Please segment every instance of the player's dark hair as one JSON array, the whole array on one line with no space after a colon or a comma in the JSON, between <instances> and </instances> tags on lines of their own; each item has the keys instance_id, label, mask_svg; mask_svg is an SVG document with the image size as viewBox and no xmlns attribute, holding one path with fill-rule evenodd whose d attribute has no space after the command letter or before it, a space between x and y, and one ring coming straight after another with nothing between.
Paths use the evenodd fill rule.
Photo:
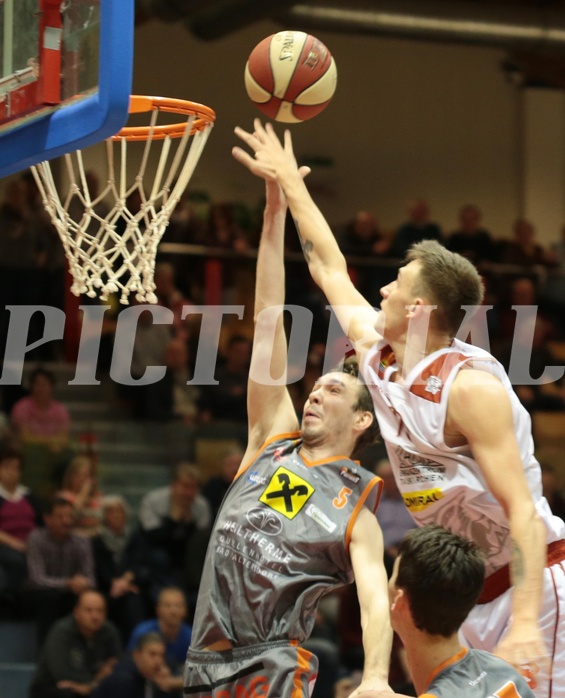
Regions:
<instances>
[{"instance_id":1,"label":"player's dark hair","mask_svg":"<svg viewBox=\"0 0 565 698\"><path fill-rule=\"evenodd\" d=\"M407 253L407 262L418 260L421 265L421 271L414 285L413 291L415 295L423 295L438 309L432 313L430 320L438 330L447 332L452 338L456 335L466 313L462 306L476 307L482 303L484 291L480 275L474 265L467 258L448 250L436 240L425 240L413 245Z\"/></svg>"},{"instance_id":2,"label":"player's dark hair","mask_svg":"<svg viewBox=\"0 0 565 698\"><path fill-rule=\"evenodd\" d=\"M341 372L356 378L358 383L358 396L357 401L353 407L354 411L365 411L370 412L373 418L370 426L358 437L353 451L351 457L356 458L362 450L375 443L379 440L380 432L377 419L375 413L373 400L367 387L360 373L358 361L355 357L351 356L346 358L334 371Z\"/></svg>"},{"instance_id":3,"label":"player's dark hair","mask_svg":"<svg viewBox=\"0 0 565 698\"><path fill-rule=\"evenodd\" d=\"M482 591L485 569L483 556L474 543L436 524L432 524L409 531L400 543L398 553L399 559L396 587L403 589L407 595L413 621L416 628L430 634L449 638L456 632L476 603Z\"/></svg>"}]
</instances>

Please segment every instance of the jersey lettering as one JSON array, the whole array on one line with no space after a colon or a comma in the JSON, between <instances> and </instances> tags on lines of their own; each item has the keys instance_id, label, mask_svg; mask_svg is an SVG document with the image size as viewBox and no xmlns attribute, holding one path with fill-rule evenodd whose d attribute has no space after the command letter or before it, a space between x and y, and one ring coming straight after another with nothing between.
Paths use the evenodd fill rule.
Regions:
<instances>
[{"instance_id":1,"label":"jersey lettering","mask_svg":"<svg viewBox=\"0 0 565 698\"><path fill-rule=\"evenodd\" d=\"M338 509L342 509L346 504L349 497L352 493L352 489L346 487L342 487L336 498L332 499L333 506Z\"/></svg>"},{"instance_id":2,"label":"jersey lettering","mask_svg":"<svg viewBox=\"0 0 565 698\"><path fill-rule=\"evenodd\" d=\"M423 490L403 494L403 499L406 506L411 512L418 512L439 501L444 496L441 490L436 488L436 489Z\"/></svg>"},{"instance_id":3,"label":"jersey lettering","mask_svg":"<svg viewBox=\"0 0 565 698\"><path fill-rule=\"evenodd\" d=\"M279 467L268 483L260 498L261 502L283 515L288 519L292 520L300 511L304 506L315 490L308 482L286 468Z\"/></svg>"}]
</instances>

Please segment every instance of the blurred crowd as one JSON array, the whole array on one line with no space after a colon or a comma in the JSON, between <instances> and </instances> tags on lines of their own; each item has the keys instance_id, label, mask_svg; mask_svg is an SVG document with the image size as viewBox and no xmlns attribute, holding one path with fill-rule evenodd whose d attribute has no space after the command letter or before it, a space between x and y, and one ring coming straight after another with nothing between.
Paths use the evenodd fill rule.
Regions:
<instances>
[{"instance_id":1,"label":"blurred crowd","mask_svg":"<svg viewBox=\"0 0 565 698\"><path fill-rule=\"evenodd\" d=\"M31 373L27 386L3 386L0 437L0 619L27 618L36 622L39 642L38 668L31 687L31 698L69 698L75 695L136 698L140 687L152 683L154 698L182 696L182 667L190 639L190 625L212 522L243 455L239 449L228 453L213 478L189 462L179 462L171 471L169 485L148 491L134 510L122 492L104 492L99 481L96 453L71 444L71 417L66 406L56 398L55 374L41 366ZM173 312L173 324L156 324L149 310L143 309L134 328L131 378L140 378L149 366L166 366L164 378L150 385L115 385L115 397L126 419L180 422L190 428L213 424L246 423L246 396L252 344L252 324L224 322L215 368L216 385L186 385L193 375L200 342L207 342L198 314L183 319L183 308L206 303L207 260L218 257L221 302L247 304L253 293L254 257L260 226L260 213L235 204L210 202L205 196L189 192L174 212L162 242L193 245L192 254L159 253L155 276L157 303ZM415 200L408 205L406 221L385 232L370 211L359 211L336 234L360 291L377 307L380 287L390 282L411 243L432 238L474 261L484 280L490 350L508 369L516 350L528 356L530 377L539 377L546 367L563 363L551 347L565 340L565 235L547 248L538 242L532 221L517 219L508 237L494 236L475 203L460 207L458 229L448 232L435 223L425 200ZM62 244L45 214L33 179L27 173L10 183L0 204L0 346L4 347L10 320L9 305L50 305L65 310L65 259ZM364 665L356 592L350 586L322 603L314 633L306 646L320 657L320 677L313 696L347 695ZM289 388L298 412L330 354L341 348L327 345L327 305L297 257L297 235L288 219L287 302L308 308L314 316L306 365ZM383 530L389 572L401 537L412 525L385 457L364 462L384 480L384 492L377 516ZM561 381L517 386L519 397L532 413L538 410L565 411L565 387ZM104 321L97 371L107 375L112 363L116 325L122 308L114 302ZM407 694L413 694L401 644L395 639L390 685ZM565 504L554 469L544 463L543 487L553 512L565 518ZM30 352L29 358L44 364L63 358L63 345L50 342ZM538 306L536 315L517 322L519 306ZM42 335L40 321L29 326L28 344ZM97 188L96 174L89 172L90 188Z\"/></svg>"}]
</instances>

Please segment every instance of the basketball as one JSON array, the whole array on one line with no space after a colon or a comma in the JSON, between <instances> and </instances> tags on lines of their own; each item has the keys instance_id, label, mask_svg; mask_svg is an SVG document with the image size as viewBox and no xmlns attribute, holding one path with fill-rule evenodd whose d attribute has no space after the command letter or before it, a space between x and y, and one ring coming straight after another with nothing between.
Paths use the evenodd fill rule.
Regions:
<instances>
[{"instance_id":1,"label":"basketball","mask_svg":"<svg viewBox=\"0 0 565 698\"><path fill-rule=\"evenodd\" d=\"M248 95L255 105L269 118L280 122L291 123L298 123L314 117L323 111L330 101L336 89L337 73L335 62L330 52L322 42L312 35L299 31L281 31L262 40L251 52L245 67L245 84Z\"/></svg>"}]
</instances>

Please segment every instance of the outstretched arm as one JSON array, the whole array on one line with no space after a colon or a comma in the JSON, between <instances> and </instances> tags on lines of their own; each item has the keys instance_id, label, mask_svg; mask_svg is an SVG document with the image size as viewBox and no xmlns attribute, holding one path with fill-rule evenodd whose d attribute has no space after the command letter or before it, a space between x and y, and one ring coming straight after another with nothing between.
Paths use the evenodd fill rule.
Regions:
<instances>
[{"instance_id":1,"label":"outstretched arm","mask_svg":"<svg viewBox=\"0 0 565 698\"><path fill-rule=\"evenodd\" d=\"M390 622L388 582L383 560L384 556L384 546L381 530L376 518L368 509L364 508L360 513L353 529L350 550L361 614L361 621L364 653L365 657L362 684L352 693L350 698L361 694L365 691L390 691L388 684L389 663L392 645L392 630Z\"/></svg>"},{"instance_id":2,"label":"outstretched arm","mask_svg":"<svg viewBox=\"0 0 565 698\"><path fill-rule=\"evenodd\" d=\"M297 431L299 426L293 405L286 386L287 360L287 345L283 322L283 307L285 296L284 251L284 228L287 206L282 190L275 181L266 181L266 203L264 212L263 227L257 261L254 317L255 327L252 357L248 385L248 410L249 436L248 449L241 463L246 464L268 438L276 434Z\"/></svg>"},{"instance_id":3,"label":"outstretched arm","mask_svg":"<svg viewBox=\"0 0 565 698\"><path fill-rule=\"evenodd\" d=\"M377 313L354 286L348 274L346 261L325 218L312 199L302 178L293 152L290 132L286 131L283 146L269 123L264 128L260 121L255 119L253 135L237 127L236 134L255 152L255 158L237 146L232 152L235 158L257 176L277 181L282 186L299 234L303 251L313 279L323 291L337 316L343 330L359 352L372 346L380 337L374 329Z\"/></svg>"}]
</instances>

